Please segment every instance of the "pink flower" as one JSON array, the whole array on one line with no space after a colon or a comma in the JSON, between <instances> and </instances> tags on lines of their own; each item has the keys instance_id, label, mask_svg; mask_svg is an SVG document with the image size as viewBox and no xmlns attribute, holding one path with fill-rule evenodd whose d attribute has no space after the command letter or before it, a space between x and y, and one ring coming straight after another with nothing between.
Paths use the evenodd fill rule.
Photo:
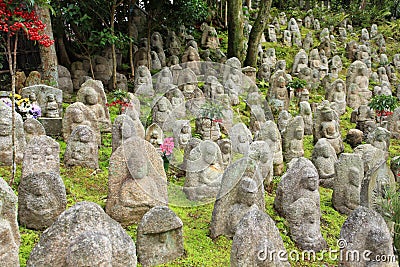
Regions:
<instances>
[{"instance_id":1,"label":"pink flower","mask_svg":"<svg viewBox=\"0 0 400 267\"><path fill-rule=\"evenodd\" d=\"M160 146L162 152L167 156L172 154L174 146L173 138L171 137L167 138L165 138L163 143Z\"/></svg>"}]
</instances>

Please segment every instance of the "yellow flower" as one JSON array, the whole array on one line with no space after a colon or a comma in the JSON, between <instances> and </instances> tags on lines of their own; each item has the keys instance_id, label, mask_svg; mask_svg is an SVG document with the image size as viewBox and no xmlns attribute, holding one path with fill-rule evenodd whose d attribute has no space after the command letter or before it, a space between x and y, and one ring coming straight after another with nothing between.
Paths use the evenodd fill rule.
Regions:
<instances>
[{"instance_id":1,"label":"yellow flower","mask_svg":"<svg viewBox=\"0 0 400 267\"><path fill-rule=\"evenodd\" d=\"M21 95L17 94L15 94L15 99L21 99ZM12 93L10 93L9 96L12 97Z\"/></svg>"}]
</instances>

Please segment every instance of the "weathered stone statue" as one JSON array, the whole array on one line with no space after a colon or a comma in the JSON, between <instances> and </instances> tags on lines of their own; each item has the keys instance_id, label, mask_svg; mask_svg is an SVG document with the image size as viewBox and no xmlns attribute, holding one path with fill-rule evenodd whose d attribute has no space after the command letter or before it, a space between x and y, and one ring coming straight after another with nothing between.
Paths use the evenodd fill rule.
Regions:
<instances>
[{"instance_id":1,"label":"weathered stone statue","mask_svg":"<svg viewBox=\"0 0 400 267\"><path fill-rule=\"evenodd\" d=\"M201 142L198 146L191 150L186 163L186 178L183 190L189 200L198 201L215 198L221 185L221 180L223 172L223 165L221 152L217 144L209 140L206 140Z\"/></svg>"},{"instance_id":2,"label":"weathered stone statue","mask_svg":"<svg viewBox=\"0 0 400 267\"><path fill-rule=\"evenodd\" d=\"M60 214L65 210L67 202L65 186L60 175L54 172L35 172L29 174L21 179L18 189L18 215L20 224L28 228L38 230L43 230L51 226Z\"/></svg>"},{"instance_id":3,"label":"weathered stone statue","mask_svg":"<svg viewBox=\"0 0 400 267\"><path fill-rule=\"evenodd\" d=\"M101 136L97 118L96 117L92 110L87 107L87 106L80 102L76 102L67 107L62 123L62 127L63 139L67 142L73 130L78 126L83 125L90 126L94 131L96 136L96 140L99 146L101 143Z\"/></svg>"},{"instance_id":4,"label":"weathered stone statue","mask_svg":"<svg viewBox=\"0 0 400 267\"><path fill-rule=\"evenodd\" d=\"M264 123L260 124L260 130L254 138L255 141L263 141L267 142L270 148L274 154L273 157L273 163L274 175L282 175L284 166L283 162L282 147L282 142L280 133L278 128L274 121L269 120Z\"/></svg>"},{"instance_id":5,"label":"weathered stone statue","mask_svg":"<svg viewBox=\"0 0 400 267\"><path fill-rule=\"evenodd\" d=\"M124 142L124 146L117 149L112 155L110 159L108 186L108 197L106 205L106 213L123 225L124 227L140 221L144 214L154 206L167 205L168 201L167 190L167 181L161 157L154 147L148 142L138 137L132 137Z\"/></svg>"},{"instance_id":6,"label":"weathered stone statue","mask_svg":"<svg viewBox=\"0 0 400 267\"><path fill-rule=\"evenodd\" d=\"M98 166L98 147L95 133L91 127L86 125L79 125L73 130L69 139L67 145L64 156L64 163L67 167L76 166L80 166L97 170Z\"/></svg>"},{"instance_id":7,"label":"weathered stone statue","mask_svg":"<svg viewBox=\"0 0 400 267\"><path fill-rule=\"evenodd\" d=\"M102 102L100 95L94 87L83 84L82 88L78 92L78 97L77 95L78 100L87 106L92 112L94 114L101 132L111 132L111 122L107 106L106 105L106 100Z\"/></svg>"},{"instance_id":8,"label":"weathered stone statue","mask_svg":"<svg viewBox=\"0 0 400 267\"><path fill-rule=\"evenodd\" d=\"M312 162L305 158L300 157L292 160L289 164L289 168L278 185L274 205L275 209L284 217L288 219L290 230L290 234L299 248L307 250L311 249L317 251L326 247L326 242L323 238L320 231L320 198L318 188L319 181L318 173Z\"/></svg>"},{"instance_id":9,"label":"weathered stone statue","mask_svg":"<svg viewBox=\"0 0 400 267\"><path fill-rule=\"evenodd\" d=\"M11 108L6 105L3 101L0 101L0 165L5 166L12 166L12 114ZM15 149L16 153L16 159L17 163L21 162L23 157L23 152L25 148L26 143L24 135L23 124L22 117L17 113L15 117L16 141Z\"/></svg>"},{"instance_id":10,"label":"weathered stone statue","mask_svg":"<svg viewBox=\"0 0 400 267\"><path fill-rule=\"evenodd\" d=\"M318 171L319 177L319 184L324 187L329 188L333 188L334 181L335 177L335 163L337 160L337 156L335 150L327 140L326 138L322 138L315 144L312 156L312 161Z\"/></svg>"},{"instance_id":11,"label":"weathered stone statue","mask_svg":"<svg viewBox=\"0 0 400 267\"><path fill-rule=\"evenodd\" d=\"M0 177L0 242L1 246L0 253L0 261L2 265L7 266L20 266L19 261L19 255L18 257L20 242L20 237L17 220L17 204L18 200L16 196L11 187Z\"/></svg>"},{"instance_id":12,"label":"weathered stone statue","mask_svg":"<svg viewBox=\"0 0 400 267\"><path fill-rule=\"evenodd\" d=\"M336 175L333 184L333 190L332 202L335 209L344 214L349 215L360 205L360 199L361 187L362 181L364 177L364 166L362 160L360 156L354 153L342 153L339 158L339 159L335 164L335 171Z\"/></svg>"},{"instance_id":13,"label":"weathered stone statue","mask_svg":"<svg viewBox=\"0 0 400 267\"><path fill-rule=\"evenodd\" d=\"M347 219L341 228L340 237L346 245L341 249L340 253L343 255L347 255L351 254L355 251L360 252L368 252L366 257L359 257L359 261L355 261L349 257L342 257L338 266L344 267L345 266L379 266L394 267L398 265L395 261L391 260L386 262L374 262L373 260L384 257L387 259L394 259L393 243L390 231L387 226L385 220L376 212L365 207L358 207Z\"/></svg>"},{"instance_id":14,"label":"weathered stone statue","mask_svg":"<svg viewBox=\"0 0 400 267\"><path fill-rule=\"evenodd\" d=\"M314 125L313 130L314 140L316 141L322 138L326 138L330 143L335 150L337 154L341 153L344 149L343 140L342 142L339 123L339 119L337 113L330 107L330 103L327 101L323 101L317 108L314 118Z\"/></svg>"},{"instance_id":15,"label":"weathered stone statue","mask_svg":"<svg viewBox=\"0 0 400 267\"><path fill-rule=\"evenodd\" d=\"M254 209L250 211L242 218L237 226L237 230L235 235L233 238L230 262L231 267L248 266L277 266L286 267L291 265L288 262L276 256L269 257L271 251L279 251L285 254L285 250L282 239L274 222L267 214L262 211L257 209Z\"/></svg>"},{"instance_id":16,"label":"weathered stone statue","mask_svg":"<svg viewBox=\"0 0 400 267\"><path fill-rule=\"evenodd\" d=\"M108 216L99 205L91 202L80 202L61 214L59 217L40 237L39 243L34 247L27 262L27 266L48 266L50 262L52 266L64 266L68 267L87 266L115 266L120 267L127 266L131 266L135 267L137 263L135 244L122 227L115 221Z\"/></svg>"},{"instance_id":17,"label":"weathered stone statue","mask_svg":"<svg viewBox=\"0 0 400 267\"><path fill-rule=\"evenodd\" d=\"M326 99L331 102L334 102L336 107L338 107L334 110L336 111L338 115L342 115L345 113L346 109L346 86L344 81L340 79L336 79L330 86L326 93Z\"/></svg>"},{"instance_id":18,"label":"weathered stone statue","mask_svg":"<svg viewBox=\"0 0 400 267\"><path fill-rule=\"evenodd\" d=\"M297 116L290 120L289 125L286 129L282 134L283 138L283 156L286 162L290 162L293 158L302 157L304 154L303 142L304 130L304 124L302 116Z\"/></svg>"},{"instance_id":19,"label":"weathered stone statue","mask_svg":"<svg viewBox=\"0 0 400 267\"><path fill-rule=\"evenodd\" d=\"M301 101L299 104L299 109L300 115L303 119L304 123L304 134L306 135L310 135L312 134L313 124L312 112L311 107L308 101Z\"/></svg>"},{"instance_id":20,"label":"weathered stone statue","mask_svg":"<svg viewBox=\"0 0 400 267\"><path fill-rule=\"evenodd\" d=\"M211 225L211 237L214 239L220 235L224 235L229 237L233 237L236 231L239 222L247 212L256 209L263 211L265 210L265 204L263 199L264 191L263 187L264 175L263 164L260 160L265 160L269 161L268 165L272 166L272 161L270 157L271 152L267 144L262 141L255 141L264 148L259 149L255 149L255 145L249 155L235 162L225 171L221 181L221 187L218 193L216 202L214 207ZM272 168L269 169L272 173Z\"/></svg>"},{"instance_id":21,"label":"weathered stone statue","mask_svg":"<svg viewBox=\"0 0 400 267\"><path fill-rule=\"evenodd\" d=\"M25 137L26 143L30 143L29 142L33 137L38 136L47 135L43 126L37 119L32 118L28 118L23 122L23 126Z\"/></svg>"},{"instance_id":22,"label":"weathered stone statue","mask_svg":"<svg viewBox=\"0 0 400 267\"><path fill-rule=\"evenodd\" d=\"M144 266L153 266L171 261L183 255L184 254L183 241L183 224L180 218L171 210L165 206L156 206L149 210L143 217L138 226L137 245L138 261Z\"/></svg>"}]
</instances>

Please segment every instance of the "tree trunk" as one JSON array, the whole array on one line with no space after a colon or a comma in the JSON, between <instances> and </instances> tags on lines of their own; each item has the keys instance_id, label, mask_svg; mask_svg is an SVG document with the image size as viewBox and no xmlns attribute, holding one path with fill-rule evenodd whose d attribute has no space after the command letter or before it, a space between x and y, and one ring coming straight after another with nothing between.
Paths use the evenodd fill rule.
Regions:
<instances>
[{"instance_id":1,"label":"tree trunk","mask_svg":"<svg viewBox=\"0 0 400 267\"><path fill-rule=\"evenodd\" d=\"M43 79L48 81L51 86L58 87L58 71L57 64L58 66L56 50L54 45L47 47L40 45L39 47L40 51L41 63L42 65ZM49 8L45 7L36 7L36 11L38 18L47 26L44 30L44 34L49 35L50 39L54 39L53 34L50 15Z\"/></svg>"},{"instance_id":2,"label":"tree trunk","mask_svg":"<svg viewBox=\"0 0 400 267\"><path fill-rule=\"evenodd\" d=\"M8 185L12 186L14 182L16 173L16 126L15 119L16 121L15 111L16 77L16 56L18 40L18 34L19 33L15 34L15 39L14 44L12 46L11 35L8 31L7 36L7 47L6 47L10 73L11 77L11 86L12 94L11 99L12 103L11 107L12 111L12 141L11 139L12 147L11 155L12 161L12 165L11 178Z\"/></svg>"},{"instance_id":3,"label":"tree trunk","mask_svg":"<svg viewBox=\"0 0 400 267\"><path fill-rule=\"evenodd\" d=\"M58 53L59 51L60 64L68 68L70 68L71 64L71 62L65 46L65 45L62 35L61 37L56 39L57 43Z\"/></svg>"},{"instance_id":4,"label":"tree trunk","mask_svg":"<svg viewBox=\"0 0 400 267\"><path fill-rule=\"evenodd\" d=\"M116 89L117 81L117 64L116 53L115 42L113 41L111 45L112 53L113 70L112 71L112 90ZM117 6L119 6L122 2L122 1L118 3L114 0L111 9L110 27L111 35L114 36L115 34L115 14Z\"/></svg>"},{"instance_id":5,"label":"tree trunk","mask_svg":"<svg viewBox=\"0 0 400 267\"><path fill-rule=\"evenodd\" d=\"M129 41L129 60L131 69L131 73L130 74L132 79L134 76L134 70L135 70L134 66L133 57L134 57L133 52L133 41L134 33L131 25L134 23L133 20L133 13L131 10L135 4L136 1L131 1L129 5L128 26L130 28L128 29Z\"/></svg>"},{"instance_id":6,"label":"tree trunk","mask_svg":"<svg viewBox=\"0 0 400 267\"><path fill-rule=\"evenodd\" d=\"M247 53L245 61L243 66L249 66L256 67L257 61L258 48L266 23L267 25L268 18L270 11L272 0L262 0L259 4L259 9L257 18L253 26L249 36Z\"/></svg>"},{"instance_id":7,"label":"tree trunk","mask_svg":"<svg viewBox=\"0 0 400 267\"><path fill-rule=\"evenodd\" d=\"M243 31L244 27L242 9L242 0L227 0L228 18L228 57L236 57L242 62L243 62L245 50L244 47L244 38Z\"/></svg>"},{"instance_id":8,"label":"tree trunk","mask_svg":"<svg viewBox=\"0 0 400 267\"><path fill-rule=\"evenodd\" d=\"M68 68L69 70L71 63L71 61L64 42L65 33L64 29L64 25L61 17L62 16L57 14L53 21L53 33L55 37L57 43L57 47L56 51L58 54L59 64L64 66Z\"/></svg>"}]
</instances>

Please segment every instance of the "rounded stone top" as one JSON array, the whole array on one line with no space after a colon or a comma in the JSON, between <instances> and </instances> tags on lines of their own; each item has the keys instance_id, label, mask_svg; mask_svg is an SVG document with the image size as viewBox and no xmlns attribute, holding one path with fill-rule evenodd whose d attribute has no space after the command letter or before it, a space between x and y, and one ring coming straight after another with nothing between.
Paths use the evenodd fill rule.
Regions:
<instances>
[{"instance_id":1,"label":"rounded stone top","mask_svg":"<svg viewBox=\"0 0 400 267\"><path fill-rule=\"evenodd\" d=\"M177 229L183 226L181 219L171 210L166 206L156 206L149 210L143 217L138 227L144 234L152 234L161 233Z\"/></svg>"}]
</instances>

